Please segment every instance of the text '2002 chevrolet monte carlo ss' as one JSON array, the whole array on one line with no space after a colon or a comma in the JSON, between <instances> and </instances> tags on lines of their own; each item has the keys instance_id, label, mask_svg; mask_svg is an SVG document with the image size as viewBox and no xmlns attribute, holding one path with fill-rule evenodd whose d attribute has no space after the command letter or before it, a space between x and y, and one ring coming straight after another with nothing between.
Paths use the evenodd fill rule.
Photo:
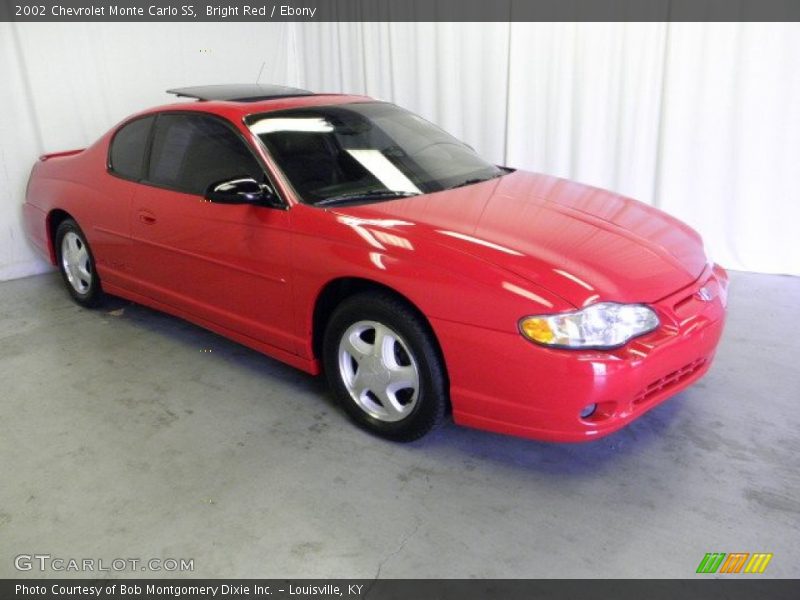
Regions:
<instances>
[{"instance_id":1,"label":"text '2002 chevrolet monte carlo ss'","mask_svg":"<svg viewBox=\"0 0 800 600\"><path fill-rule=\"evenodd\" d=\"M68 291L80 305L96 306L105 292L177 315L312 374L324 373L336 398L355 423L382 437L405 441L420 438L451 415L457 424L544 440L577 441L598 438L620 428L700 378L710 367L724 324L727 289L726 271L708 260L701 239L693 229L655 208L610 192L550 176L495 166L431 123L394 105L359 96L317 94L283 86L233 85L172 90L189 100L144 111L123 121L87 149L44 155L33 167L24 208L25 226L34 244L60 269Z\"/></svg>"}]
</instances>

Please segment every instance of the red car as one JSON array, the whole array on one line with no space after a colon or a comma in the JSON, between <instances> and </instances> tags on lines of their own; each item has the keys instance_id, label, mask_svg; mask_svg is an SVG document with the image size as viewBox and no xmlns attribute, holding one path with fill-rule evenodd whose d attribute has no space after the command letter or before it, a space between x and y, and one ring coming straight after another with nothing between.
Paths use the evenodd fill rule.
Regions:
<instances>
[{"instance_id":1,"label":"red car","mask_svg":"<svg viewBox=\"0 0 800 600\"><path fill-rule=\"evenodd\" d=\"M416 440L452 414L456 423L504 433L557 441L589 440L613 432L699 379L710 367L724 324L727 282L725 271L707 259L700 236L687 225L652 207L604 190L549 176L494 166L436 126L394 105L358 96L317 94L285 87L244 85L189 88L171 91L194 100L147 110L125 120L87 149L44 155L33 168L23 209L30 240L60 269L68 291L83 306L96 306L105 292L177 315L312 374L325 373L335 396L354 421L371 432L396 440Z\"/></svg>"}]
</instances>

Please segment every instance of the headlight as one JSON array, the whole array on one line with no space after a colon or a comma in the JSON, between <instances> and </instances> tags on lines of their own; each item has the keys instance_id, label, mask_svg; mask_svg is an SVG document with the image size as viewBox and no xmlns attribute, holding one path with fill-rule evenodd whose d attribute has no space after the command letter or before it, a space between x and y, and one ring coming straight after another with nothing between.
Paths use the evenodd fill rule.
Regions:
<instances>
[{"instance_id":1,"label":"headlight","mask_svg":"<svg viewBox=\"0 0 800 600\"><path fill-rule=\"evenodd\" d=\"M657 329L659 320L655 312L648 307L640 304L622 304L610 302L602 302L578 311L548 315L531 316L522 319L519 324L520 331L527 338L535 342L546 346L579 349L608 349L621 346L633 338Z\"/></svg>"}]
</instances>

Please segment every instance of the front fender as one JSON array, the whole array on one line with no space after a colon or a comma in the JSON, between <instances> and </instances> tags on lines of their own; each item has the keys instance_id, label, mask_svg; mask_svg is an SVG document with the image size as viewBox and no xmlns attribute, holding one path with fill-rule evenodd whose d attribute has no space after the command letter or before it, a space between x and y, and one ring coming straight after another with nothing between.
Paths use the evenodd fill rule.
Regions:
<instances>
[{"instance_id":1,"label":"front fender","mask_svg":"<svg viewBox=\"0 0 800 600\"><path fill-rule=\"evenodd\" d=\"M345 222L326 211L297 205L293 210L294 244L292 250L297 322L300 339L308 339L307 356L313 356L311 341L316 300L328 284L336 279L355 278L374 282L390 289L404 297L424 314L428 320L462 323L503 332L516 332L519 319L524 315L573 309L571 305L556 295L508 271L470 255L435 243L424 236L414 236L404 224L385 225Z\"/></svg>"}]
</instances>

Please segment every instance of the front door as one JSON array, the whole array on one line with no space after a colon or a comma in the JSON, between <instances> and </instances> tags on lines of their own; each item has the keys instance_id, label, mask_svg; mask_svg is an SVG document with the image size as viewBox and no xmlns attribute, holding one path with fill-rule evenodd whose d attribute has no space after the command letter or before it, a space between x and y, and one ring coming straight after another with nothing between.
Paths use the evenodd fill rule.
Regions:
<instances>
[{"instance_id":1,"label":"front door","mask_svg":"<svg viewBox=\"0 0 800 600\"><path fill-rule=\"evenodd\" d=\"M134 255L134 269L138 285L143 294L194 316L287 351L295 352L295 340L291 330L290 273L288 256L291 212L286 210L246 204L228 205L211 203L204 199L205 190L213 183L243 177L265 180L265 172L244 141L229 124L215 117L193 113L165 113L159 115L155 124L147 178L139 188L131 204L131 227Z\"/></svg>"}]
</instances>

